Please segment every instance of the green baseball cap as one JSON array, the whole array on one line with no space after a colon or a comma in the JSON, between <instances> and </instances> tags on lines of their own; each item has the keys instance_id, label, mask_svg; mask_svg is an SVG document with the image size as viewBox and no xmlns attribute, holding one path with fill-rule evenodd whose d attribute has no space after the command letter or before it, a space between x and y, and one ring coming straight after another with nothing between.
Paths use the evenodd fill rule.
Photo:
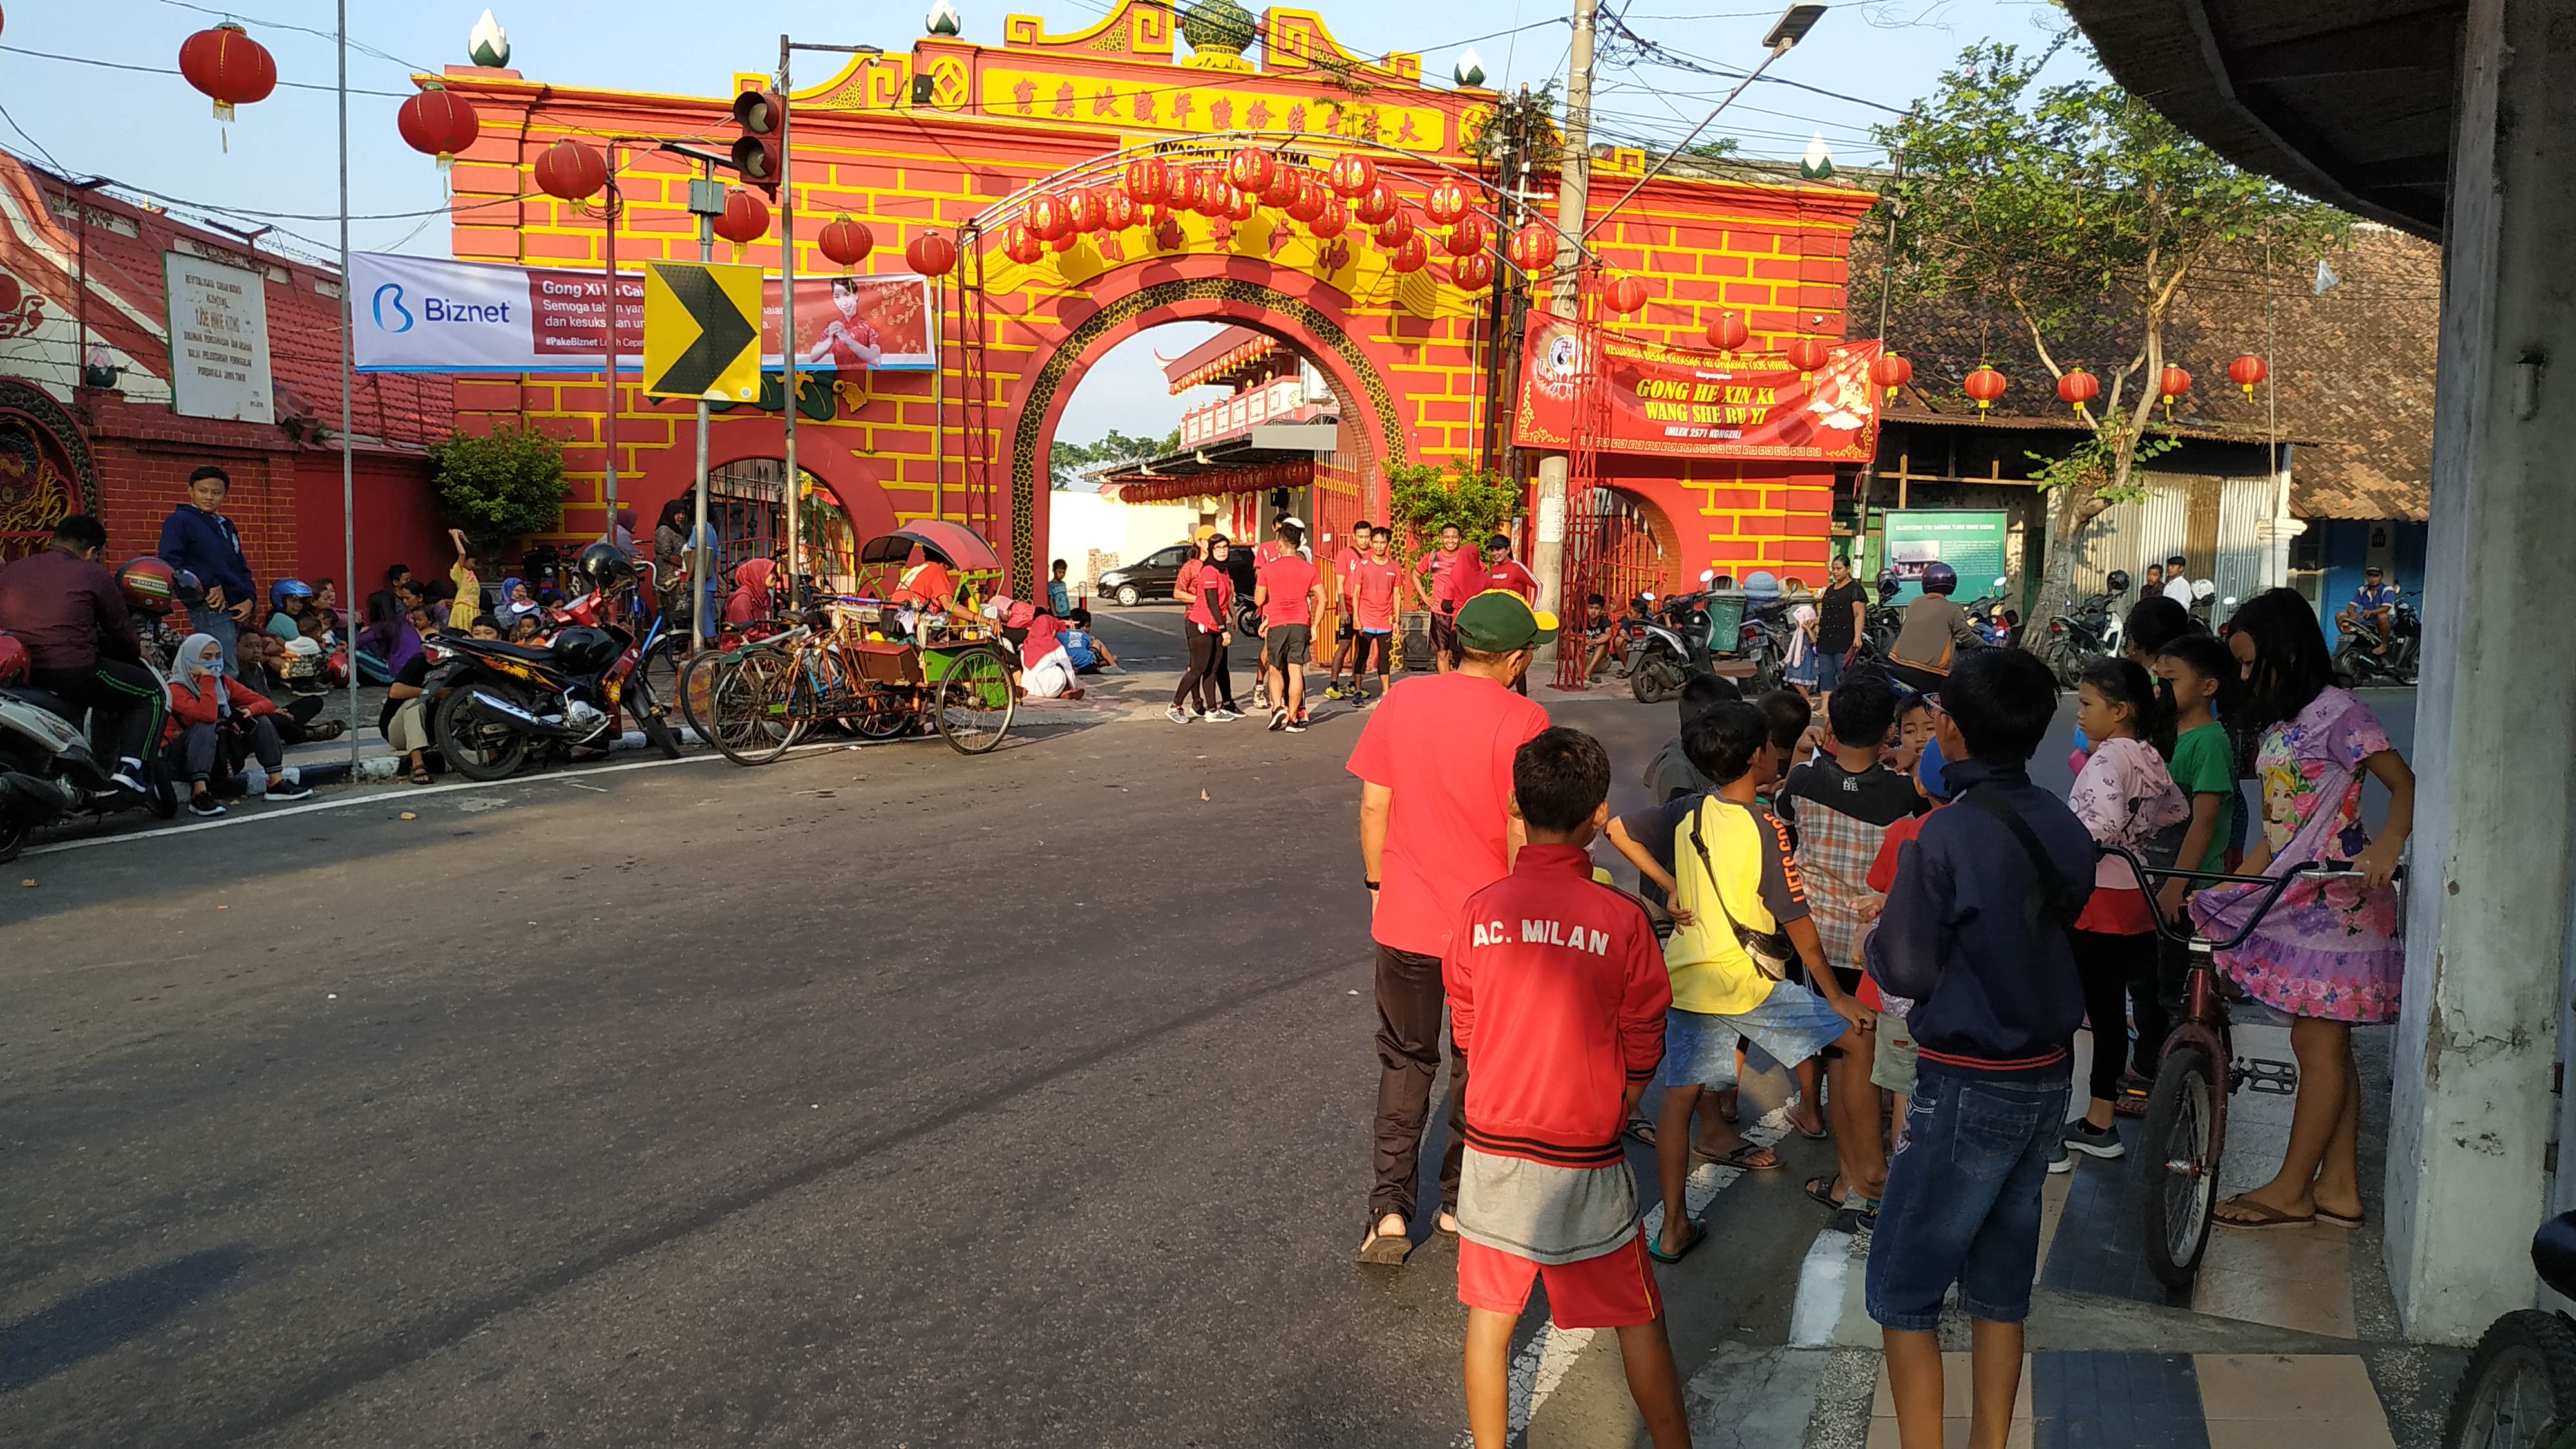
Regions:
<instances>
[{"instance_id":1,"label":"green baseball cap","mask_svg":"<svg viewBox=\"0 0 2576 1449\"><path fill-rule=\"evenodd\" d=\"M1490 590L1477 594L1460 607L1455 618L1456 635L1462 647L1483 654L1501 654L1547 642L1557 636L1558 622L1554 615L1534 610L1519 596L1506 590Z\"/></svg>"}]
</instances>

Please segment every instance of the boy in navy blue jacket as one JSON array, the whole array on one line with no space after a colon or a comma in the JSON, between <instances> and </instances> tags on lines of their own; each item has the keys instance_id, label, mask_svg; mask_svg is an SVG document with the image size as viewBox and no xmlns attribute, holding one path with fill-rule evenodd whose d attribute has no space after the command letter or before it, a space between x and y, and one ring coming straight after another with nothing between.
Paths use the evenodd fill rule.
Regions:
<instances>
[{"instance_id":1,"label":"boy in navy blue jacket","mask_svg":"<svg viewBox=\"0 0 2576 1449\"><path fill-rule=\"evenodd\" d=\"M1943 1441L1943 1378L1936 1330L1946 1289L1955 1281L1973 1326L1972 1446L2001 1449L2010 1425L2037 1256L2043 1183L2071 1091L2071 1039L2085 1012L2066 931L2092 888L2094 850L2087 832L2061 800L2030 782L2026 767L2056 712L2055 682L2044 664L2022 650L1974 650L1948 676L1935 701L1935 728L1954 805L1929 816L1916 839L1901 847L1894 883L1867 948L1868 967L1886 994L1914 1001L1906 1023L1920 1050L1917 1087L1908 1109L1909 1139L1892 1160L1867 1265L1867 1309L1881 1327L1903 1449L1938 1449Z\"/></svg>"}]
</instances>

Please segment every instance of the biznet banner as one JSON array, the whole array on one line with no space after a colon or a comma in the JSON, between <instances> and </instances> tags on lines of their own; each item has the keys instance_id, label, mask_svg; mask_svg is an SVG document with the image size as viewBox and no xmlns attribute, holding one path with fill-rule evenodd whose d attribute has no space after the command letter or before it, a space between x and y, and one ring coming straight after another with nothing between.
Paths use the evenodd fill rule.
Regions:
<instances>
[{"instance_id":1,"label":"biznet banner","mask_svg":"<svg viewBox=\"0 0 2576 1449\"><path fill-rule=\"evenodd\" d=\"M360 372L492 373L599 372L605 362L608 288L603 274L360 252L351 261L355 365ZM935 365L930 334L932 307L929 279L915 274L800 277L797 285L800 371L929 370ZM616 320L621 372L640 370L644 339L644 278L640 272L617 277ZM764 304L764 369L783 370L780 337L783 308L778 279L767 280Z\"/></svg>"},{"instance_id":2,"label":"biznet banner","mask_svg":"<svg viewBox=\"0 0 2576 1449\"><path fill-rule=\"evenodd\" d=\"M1866 462L1875 451L1876 401L1866 371L1882 350L1877 340L1835 344L1821 370L1804 376L1781 356L1688 348L1596 330L1606 367L1597 448L1617 453ZM1572 445L1582 337L1569 322L1534 315L1529 325L1515 440L1520 446L1564 450Z\"/></svg>"}]
</instances>

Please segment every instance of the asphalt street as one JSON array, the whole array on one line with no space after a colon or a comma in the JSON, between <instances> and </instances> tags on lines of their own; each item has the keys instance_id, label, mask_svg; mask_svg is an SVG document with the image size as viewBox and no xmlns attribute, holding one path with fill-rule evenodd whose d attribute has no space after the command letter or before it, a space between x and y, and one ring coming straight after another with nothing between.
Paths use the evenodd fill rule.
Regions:
<instances>
[{"instance_id":1,"label":"asphalt street","mask_svg":"<svg viewBox=\"0 0 2576 1449\"><path fill-rule=\"evenodd\" d=\"M758 771L710 757L429 791L380 786L300 816L266 811L19 861L0 895L0 1203L0 1442L12 1445L1448 1445L1460 1432L1453 1252L1430 1238L1403 1270L1358 1269L1375 1069L1367 928L1346 759L1361 718L1328 705L1305 736L1143 718L1144 695L1040 712L995 755L965 759L935 741L806 750ZM1800 1260L1822 1217L1795 1185L1829 1150L1791 1137L1787 1171L1742 1181L1711 1209L1719 1247L1664 1275L1685 1376L1721 1343L1780 1343ZM1531 1421L1530 1443L1627 1443L1614 1354L1590 1354ZM1616 695L1554 710L1610 745L1625 807L1674 716ZM1112 645L1153 670L1178 660L1177 611L1103 611Z\"/></svg>"}]
</instances>

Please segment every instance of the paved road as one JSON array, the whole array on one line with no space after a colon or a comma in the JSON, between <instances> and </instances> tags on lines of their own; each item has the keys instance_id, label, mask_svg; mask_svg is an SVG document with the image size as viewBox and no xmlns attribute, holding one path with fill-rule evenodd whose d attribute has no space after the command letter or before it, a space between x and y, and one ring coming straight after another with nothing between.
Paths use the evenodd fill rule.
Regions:
<instances>
[{"instance_id":1,"label":"paved road","mask_svg":"<svg viewBox=\"0 0 2576 1449\"><path fill-rule=\"evenodd\" d=\"M247 811L226 823L23 860L0 904L8 1008L1 1022L0 1441L13 1445L320 1444L1448 1444L1458 1431L1451 1254L1435 1241L1400 1273L1358 1271L1374 1023L1345 758L1358 720L1334 713L1303 737L1127 718L1142 709L1060 707L997 755L969 761L932 742L806 753L754 772L710 758L417 792L393 786L285 820ZM1791 1139L1789 1171L1729 1188L1715 1212L1727 1246L1669 1278L1685 1372L1724 1341L1779 1343L1818 1218L1793 1184L1826 1150ZM1533 1426L1532 1443L1612 1443L1626 1432L1614 1367L1593 1354L1566 1376ZM1672 715L1615 698L1558 708L1609 742L1629 797ZM1107 627L1140 663L1169 661L1153 610Z\"/></svg>"}]
</instances>

